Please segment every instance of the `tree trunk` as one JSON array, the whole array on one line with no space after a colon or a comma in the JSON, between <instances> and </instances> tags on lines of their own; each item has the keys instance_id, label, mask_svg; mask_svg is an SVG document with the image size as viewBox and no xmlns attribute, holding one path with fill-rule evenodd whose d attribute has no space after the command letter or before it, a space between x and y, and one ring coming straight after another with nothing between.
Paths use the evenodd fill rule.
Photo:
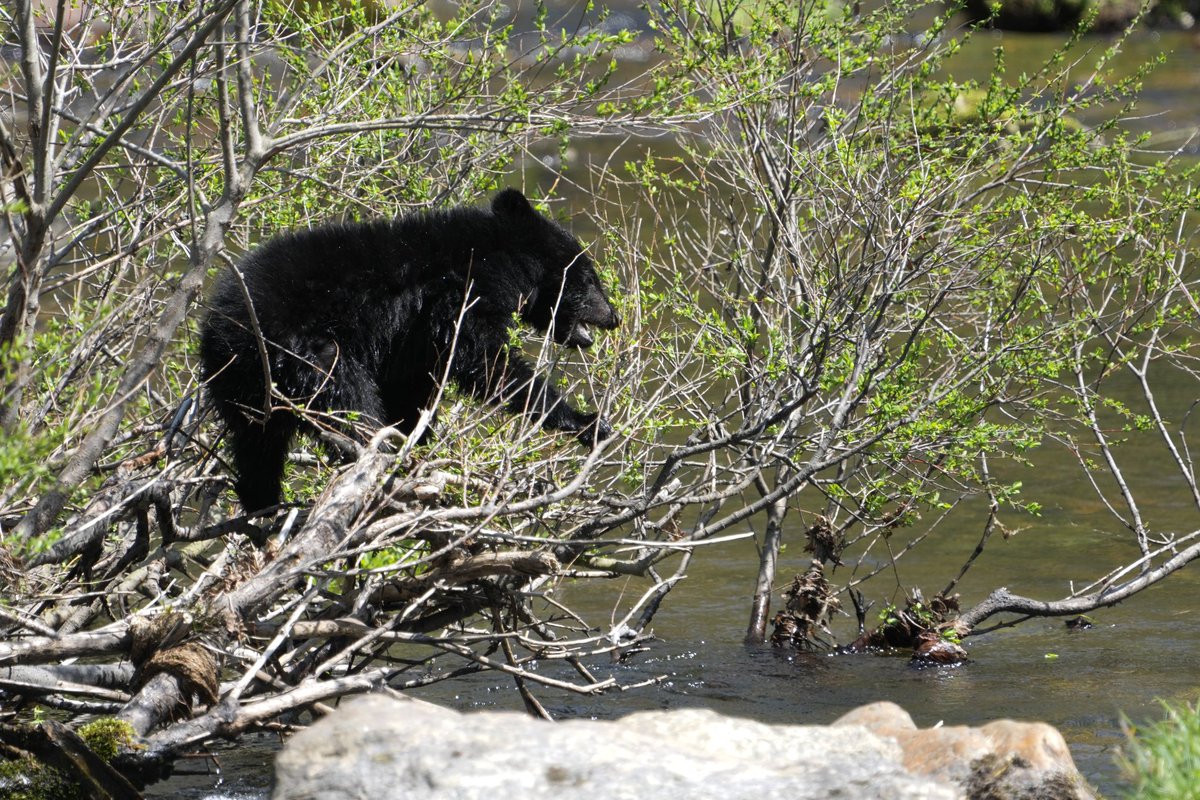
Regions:
<instances>
[{"instance_id":1,"label":"tree trunk","mask_svg":"<svg viewBox=\"0 0 1200 800\"><path fill-rule=\"evenodd\" d=\"M786 498L781 498L767 506L767 520L763 543L760 553L760 561L755 592L753 597L750 620L745 639L747 644L763 644L767 638L767 626L770 613L770 599L777 569L777 563L782 537L783 524L787 511Z\"/></svg>"}]
</instances>

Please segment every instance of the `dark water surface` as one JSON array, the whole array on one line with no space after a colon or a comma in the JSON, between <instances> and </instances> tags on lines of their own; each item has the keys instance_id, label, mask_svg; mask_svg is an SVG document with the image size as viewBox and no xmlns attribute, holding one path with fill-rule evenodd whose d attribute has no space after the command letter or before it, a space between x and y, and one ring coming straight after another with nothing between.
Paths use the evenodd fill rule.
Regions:
<instances>
[{"instance_id":1,"label":"dark water surface","mask_svg":"<svg viewBox=\"0 0 1200 800\"><path fill-rule=\"evenodd\" d=\"M900 703L921 726L975 724L1002 717L1047 721L1062 731L1082 772L1107 796L1123 793L1114 757L1122 741L1121 714L1137 722L1158 717L1157 699L1194 701L1200 688L1195 666L1200 659L1200 570L1193 566L1118 607L1096 612L1094 629L1068 634L1061 619L1035 620L966 641L972 661L956 668L913 670L899 657L796 655L742 646L757 560L752 542L742 541L705 549L694 559L689 577L667 598L653 625L659 641L628 665L594 664L598 674L618 673L623 684L662 674L660 685L593 698L538 693L554 716L611 718L637 710L699 706L767 722L828 723L859 704L885 699ZM1048 447L1039 452L1035 469L1006 477L1024 480L1026 497L1044 504L1042 516L1006 520L1019 533L1007 541L994 537L987 552L957 588L969 606L998 586L1040 599L1057 599L1113 568L1136 557L1131 537L1113 523L1068 455ZM1155 131L1155 142L1178 147L1200 124L1200 54L1190 33L1141 34L1127 43L1121 64L1138 64L1165 50L1173 54L1147 82L1138 128ZM876 609L917 585L929 596L941 589L975 547L983 508L968 504L936 529L936 534L900 562L898 581L880 575L867 588ZM261 798L266 795L277 739L263 735L219 752L221 774L182 775L150 789L149 797ZM1133 469L1143 509L1160 530L1188 532L1200 524L1181 480L1163 472L1165 453L1148 441ZM496 675L482 675L422 691L420 697L464 709L522 707L511 681ZM1048 37L986 34L959 66L967 73L987 74L991 48L1002 41L1012 65L1043 58L1058 40ZM611 584L564 597L600 623L609 619L616 588ZM799 544L803 523L796 515L779 571L781 583L808 564ZM1166 408L1182 409L1196 399L1191 385L1174 386L1169 377L1162 379ZM853 636L853 619L845 619L837 632L843 643ZM1084 44L1097 55L1111 42L1095 37ZM204 770L204 761L181 764L184 770ZM847 574L839 569L831 580L844 584ZM911 528L897 533L900 540L920 532Z\"/></svg>"}]
</instances>

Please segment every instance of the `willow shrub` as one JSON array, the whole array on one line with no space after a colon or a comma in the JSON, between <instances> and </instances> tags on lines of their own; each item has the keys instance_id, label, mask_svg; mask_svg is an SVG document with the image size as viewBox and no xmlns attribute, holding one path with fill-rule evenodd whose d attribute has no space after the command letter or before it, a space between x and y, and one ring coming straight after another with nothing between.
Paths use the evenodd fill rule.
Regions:
<instances>
[{"instance_id":1,"label":"willow shrub","mask_svg":"<svg viewBox=\"0 0 1200 800\"><path fill-rule=\"evenodd\" d=\"M959 75L963 47L980 48L971 31L952 28L956 12L917 4L666 2L651 20L662 61L641 84L646 91L623 105L600 106L601 114L669 106L702 120L677 138L678 149L656 147L599 170L593 185L619 188L621 214L598 213L617 258L637 266L639 343L652 376L675 382L641 423L652 448L635 455L648 481L641 511L613 514L622 522L690 508L685 540L697 541L751 524L758 532L762 557L750 635L762 639L781 546L792 540L830 564L844 552L850 566L840 592L883 572L895 592L895 562L937 530L936 521L970 495L983 494L990 510L979 532L980 551L1011 512L1038 512L1039 497L1027 497L1019 473L1033 449L1050 440L1067 444L1094 481L1144 557L1153 549L1119 472L1121 439L1164 424L1151 388L1133 402L1110 388L1121 374L1164 362L1192 377L1186 349L1196 325L1194 255L1195 161L1155 150L1127 127L1146 68L1112 78L1121 44L1073 37L1040 63L1010 66L997 46L988 75ZM653 234L629 235L629 220L653 220ZM945 578L949 593L978 553ZM808 561L796 548L790 562L799 573ZM832 541L819 549L811 539L824 529ZM1161 445L1177 455L1170 433Z\"/></svg>"}]
</instances>

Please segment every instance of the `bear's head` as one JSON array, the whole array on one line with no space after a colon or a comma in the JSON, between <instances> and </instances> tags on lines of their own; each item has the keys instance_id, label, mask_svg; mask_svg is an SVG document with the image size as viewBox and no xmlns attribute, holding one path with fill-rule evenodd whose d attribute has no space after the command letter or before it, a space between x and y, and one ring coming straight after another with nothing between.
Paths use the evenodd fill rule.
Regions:
<instances>
[{"instance_id":1,"label":"bear's head","mask_svg":"<svg viewBox=\"0 0 1200 800\"><path fill-rule=\"evenodd\" d=\"M619 325L619 316L607 297L591 260L578 240L560 225L537 212L521 192L510 188L502 191L493 198L492 211L519 247L523 259L532 270L533 290L522 310L522 321L543 332L552 330L554 340L559 344L587 348L594 342L589 326L612 330Z\"/></svg>"}]
</instances>

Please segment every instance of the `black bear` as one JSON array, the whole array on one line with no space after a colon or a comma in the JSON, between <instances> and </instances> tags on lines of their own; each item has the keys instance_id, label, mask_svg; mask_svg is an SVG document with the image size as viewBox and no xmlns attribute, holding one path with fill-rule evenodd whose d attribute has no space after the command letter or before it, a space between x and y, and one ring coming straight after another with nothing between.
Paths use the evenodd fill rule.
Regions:
<instances>
[{"instance_id":1,"label":"black bear","mask_svg":"<svg viewBox=\"0 0 1200 800\"><path fill-rule=\"evenodd\" d=\"M367 426L390 424L410 433L431 401L444 374L470 395L540 420L545 428L571 432L589 446L612 435L612 428L600 416L575 410L510 347L510 332L518 320L551 335L558 344L587 348L593 341L588 325L612 330L619 320L581 243L561 226L537 212L519 190L506 189L495 196L490 209L466 207L361 223L340 223L279 235L252 251L239 265L241 280L231 269L219 276L202 329L201 352L203 372L216 408L228 427L237 476L236 491L245 510L254 511L280 503L280 484L289 441L304 421L292 404L311 412L356 412ZM275 391L268 397L263 352Z\"/></svg>"}]
</instances>

